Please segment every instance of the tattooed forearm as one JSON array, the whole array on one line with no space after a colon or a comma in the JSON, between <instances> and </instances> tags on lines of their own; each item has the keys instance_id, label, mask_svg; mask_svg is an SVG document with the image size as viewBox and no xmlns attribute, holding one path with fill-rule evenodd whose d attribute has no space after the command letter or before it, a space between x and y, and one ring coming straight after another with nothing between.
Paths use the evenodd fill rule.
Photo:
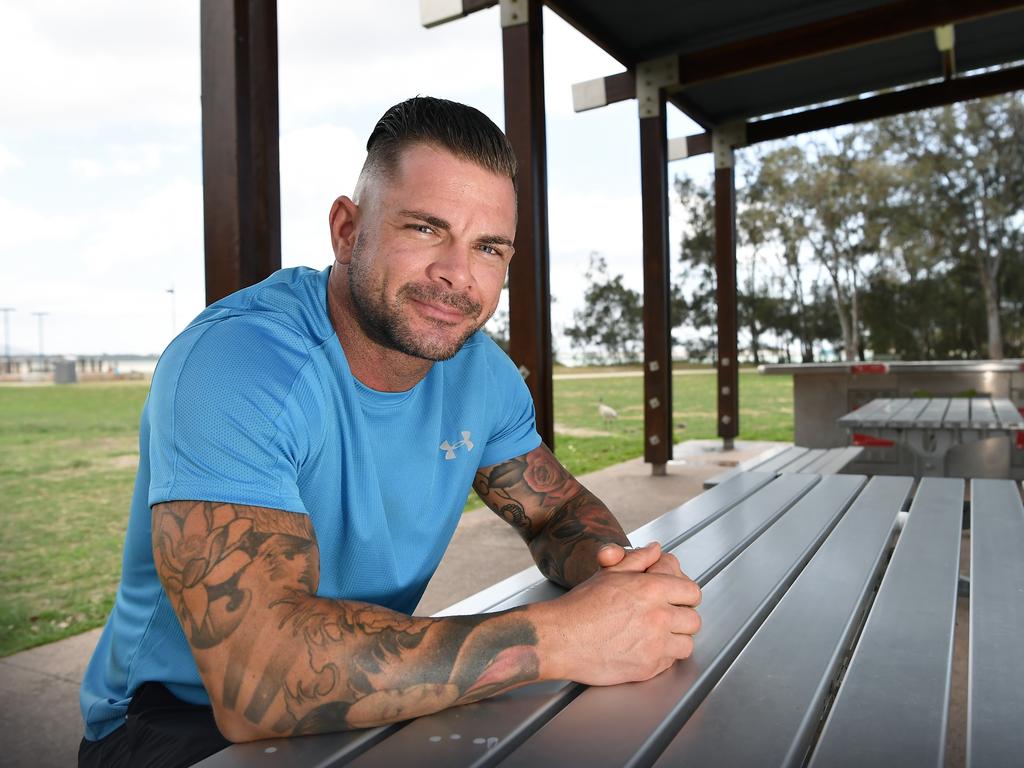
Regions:
<instances>
[{"instance_id":1,"label":"tattooed forearm","mask_svg":"<svg viewBox=\"0 0 1024 768\"><path fill-rule=\"evenodd\" d=\"M541 571L549 579L564 586L571 587L589 578L597 569L597 552L601 546L611 543L628 546L629 541L618 522L605 505L586 489L581 488L580 492L558 508L542 531L530 541L531 552Z\"/></svg>"},{"instance_id":2,"label":"tattooed forearm","mask_svg":"<svg viewBox=\"0 0 1024 768\"><path fill-rule=\"evenodd\" d=\"M453 705L475 701L538 679L537 633L523 611L445 619L412 618L374 605L316 597L320 554L307 516L259 508L199 502L170 502L153 508L153 547L157 571L188 638L224 734L237 741L276 735L310 733L382 724L433 712Z\"/></svg>"},{"instance_id":3,"label":"tattooed forearm","mask_svg":"<svg viewBox=\"0 0 1024 768\"><path fill-rule=\"evenodd\" d=\"M627 537L607 507L581 485L558 461L543 444L530 453L478 471L473 487L488 506L514 527L528 543L535 560L546 577L564 586L571 587L586 579L597 570L597 550L606 543L628 545Z\"/></svg>"}]
</instances>

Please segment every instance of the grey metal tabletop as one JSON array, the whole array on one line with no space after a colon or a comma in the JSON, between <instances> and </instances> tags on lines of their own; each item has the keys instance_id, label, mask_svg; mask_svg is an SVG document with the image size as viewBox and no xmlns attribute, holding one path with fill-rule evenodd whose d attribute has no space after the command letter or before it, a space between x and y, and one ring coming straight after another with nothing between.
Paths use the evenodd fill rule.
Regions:
<instances>
[{"instance_id":1,"label":"grey metal tabletop","mask_svg":"<svg viewBox=\"0 0 1024 768\"><path fill-rule=\"evenodd\" d=\"M1012 481L831 475L742 472L632 533L634 546L659 539L703 588L702 627L692 656L647 682L591 688L563 680L530 685L495 698L383 728L235 745L203 761L204 768L239 766L532 766L555 765L620 766L941 765L948 727L954 632L969 632L968 765L1015 765L1024 750L1024 643L1024 511L1019 484ZM445 615L488 612L555 597L562 592L532 568L449 608ZM970 511L972 546L969 626L955 626L961 534L965 509Z\"/></svg>"}]
</instances>

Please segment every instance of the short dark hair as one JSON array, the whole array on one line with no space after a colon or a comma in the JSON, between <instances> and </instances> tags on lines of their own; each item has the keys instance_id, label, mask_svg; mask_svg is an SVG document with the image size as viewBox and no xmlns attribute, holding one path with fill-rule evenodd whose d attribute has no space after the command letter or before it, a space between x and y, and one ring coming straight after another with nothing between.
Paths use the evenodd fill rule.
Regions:
<instances>
[{"instance_id":1,"label":"short dark hair","mask_svg":"<svg viewBox=\"0 0 1024 768\"><path fill-rule=\"evenodd\" d=\"M433 144L460 158L474 163L498 175L507 176L515 182L517 166L516 157L506 136L485 114L470 106L439 98L418 96L402 102L388 109L376 124L367 142L367 158L363 170L381 171L389 176L394 173L401 153L415 143Z\"/></svg>"}]
</instances>

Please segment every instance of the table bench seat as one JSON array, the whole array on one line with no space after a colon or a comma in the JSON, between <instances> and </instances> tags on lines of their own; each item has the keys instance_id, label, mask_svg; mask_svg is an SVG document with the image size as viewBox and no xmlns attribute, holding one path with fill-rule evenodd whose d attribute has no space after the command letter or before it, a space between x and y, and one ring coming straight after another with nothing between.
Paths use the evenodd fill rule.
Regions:
<instances>
[{"instance_id":1,"label":"table bench seat","mask_svg":"<svg viewBox=\"0 0 1024 768\"><path fill-rule=\"evenodd\" d=\"M769 472L777 474L786 474L798 472L823 475L840 473L849 464L856 460L864 448L857 446L840 447L829 449L812 449L796 446L779 446L759 456L741 463L735 467L708 478L703 484L705 488L713 488L721 483L745 472Z\"/></svg>"}]
</instances>

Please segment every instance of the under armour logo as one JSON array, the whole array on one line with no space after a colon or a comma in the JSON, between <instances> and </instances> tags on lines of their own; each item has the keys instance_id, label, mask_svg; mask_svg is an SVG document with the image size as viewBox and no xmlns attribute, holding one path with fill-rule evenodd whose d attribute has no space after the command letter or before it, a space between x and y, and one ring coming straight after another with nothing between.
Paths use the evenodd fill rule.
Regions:
<instances>
[{"instance_id":1,"label":"under armour logo","mask_svg":"<svg viewBox=\"0 0 1024 768\"><path fill-rule=\"evenodd\" d=\"M445 460L452 460L456 458L456 449L460 447L465 447L468 453L473 450L474 444L470 439L471 435L470 431L461 431L462 439L453 444L446 440L440 444L439 449L445 452Z\"/></svg>"}]
</instances>

